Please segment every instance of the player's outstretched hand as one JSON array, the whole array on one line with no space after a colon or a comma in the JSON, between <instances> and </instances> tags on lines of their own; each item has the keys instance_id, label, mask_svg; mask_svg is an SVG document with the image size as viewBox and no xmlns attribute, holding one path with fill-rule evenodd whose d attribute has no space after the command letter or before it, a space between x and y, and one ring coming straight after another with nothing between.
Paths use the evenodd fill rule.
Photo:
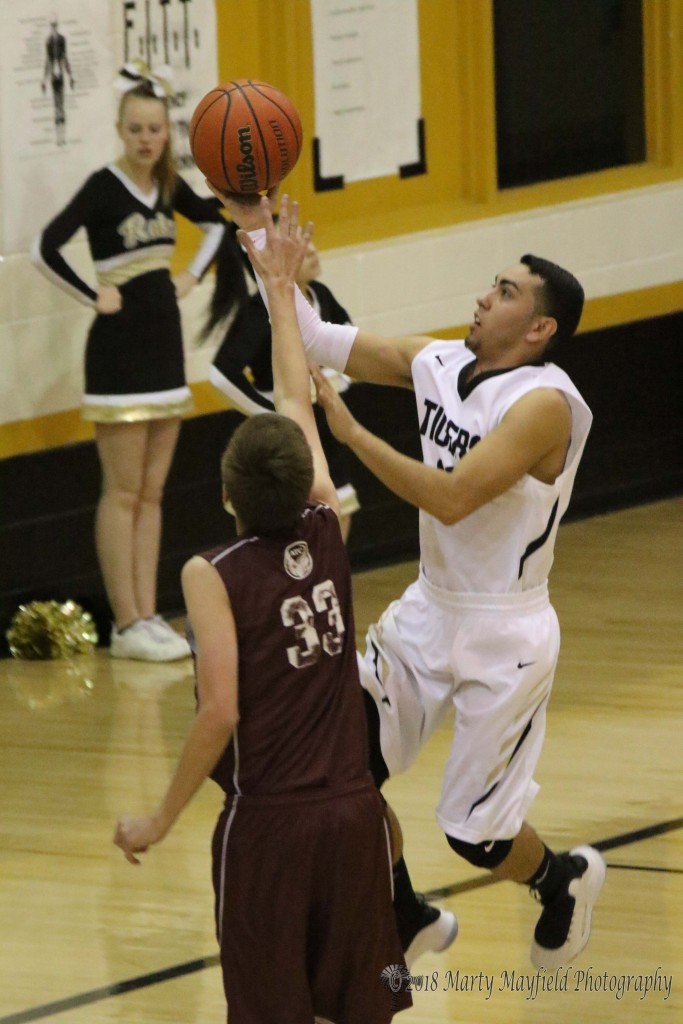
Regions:
<instances>
[{"instance_id":1,"label":"player's outstretched hand","mask_svg":"<svg viewBox=\"0 0 683 1024\"><path fill-rule=\"evenodd\" d=\"M274 223L271 204L267 197L261 199L261 209L266 235L266 246L257 249L247 232L241 229L237 233L237 239L243 245L255 270L259 275L267 288L294 283L309 245L313 230L313 224L309 221L302 229L299 225L299 211L297 202L290 203L288 195L284 195L281 201L278 224Z\"/></svg>"},{"instance_id":2,"label":"player's outstretched hand","mask_svg":"<svg viewBox=\"0 0 683 1024\"><path fill-rule=\"evenodd\" d=\"M122 850L127 860L132 864L140 864L140 859L136 855L147 851L150 846L160 841L165 834L157 818L150 816L131 817L127 816L121 818L117 823L113 840L114 844Z\"/></svg>"},{"instance_id":3,"label":"player's outstretched hand","mask_svg":"<svg viewBox=\"0 0 683 1024\"><path fill-rule=\"evenodd\" d=\"M359 428L358 422L353 416L339 394L317 366L310 366L309 369L315 385L318 402L324 410L329 427L336 439L343 444L349 444L354 431Z\"/></svg>"},{"instance_id":4,"label":"player's outstretched hand","mask_svg":"<svg viewBox=\"0 0 683 1024\"><path fill-rule=\"evenodd\" d=\"M258 193L254 194L243 194L220 191L206 178L205 183L215 197L219 200L230 215L231 219L243 230L249 231L264 227L264 223L261 203L262 195ZM275 186L265 194L268 200L274 207L280 186Z\"/></svg>"}]
</instances>

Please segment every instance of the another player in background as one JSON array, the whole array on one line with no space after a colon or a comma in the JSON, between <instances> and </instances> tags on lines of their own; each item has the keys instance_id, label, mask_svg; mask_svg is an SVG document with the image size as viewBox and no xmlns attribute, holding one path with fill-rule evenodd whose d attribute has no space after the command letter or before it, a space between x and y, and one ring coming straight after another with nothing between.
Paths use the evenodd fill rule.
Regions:
<instances>
[{"instance_id":1,"label":"another player in background","mask_svg":"<svg viewBox=\"0 0 683 1024\"><path fill-rule=\"evenodd\" d=\"M407 974L392 909L389 846L381 799L368 770L365 723L355 648L350 569L335 510L337 499L314 422L308 374L292 304L292 274L304 252L309 227L299 242L296 220L284 203L278 231L269 220L269 247L257 265L267 285L273 318L274 412L248 419L235 430L222 460L223 497L235 513L238 539L188 561L181 577L196 658L198 710L170 786L154 816L120 819L114 838L131 862L164 836L209 774L226 792L226 802L213 835L213 876L222 967L230 1024L313 1021L314 1015L347 1024L388 1024L394 1013L412 1004L400 983Z\"/></svg>"},{"instance_id":2,"label":"another player in background","mask_svg":"<svg viewBox=\"0 0 683 1024\"><path fill-rule=\"evenodd\" d=\"M167 83L133 66L123 68L119 81L122 94L117 125L124 149L122 157L91 175L63 211L47 226L34 244L31 257L43 274L73 297L97 311L87 339L83 417L94 422L97 448L102 470L102 491L96 515L96 548L107 594L114 618L109 652L116 657L161 661L190 656L188 643L156 613L157 570L161 535L161 499L179 434L182 413L191 408L191 395L186 382L178 300L188 294L211 263L226 227L215 200L199 198L176 172L171 149ZM176 211L202 228L206 236L188 269L171 279L169 267L176 239ZM93 288L74 272L59 251L82 226L86 231L98 284Z\"/></svg>"},{"instance_id":3,"label":"another player in background","mask_svg":"<svg viewBox=\"0 0 683 1024\"><path fill-rule=\"evenodd\" d=\"M591 913L605 877L605 863L595 849L582 845L560 856L549 850L525 818L538 789L533 777L543 744L546 712L559 652L559 627L547 590L559 522L565 511L593 417L568 375L546 359L554 343L569 340L579 324L584 297L580 284L569 272L549 261L528 254L497 275L492 286L479 297L466 340L436 341L428 337L385 338L360 329L321 322L299 293L294 300L308 361L349 373L355 379L414 389L424 461L412 460L362 428L321 374L313 370L319 397L334 432L387 487L420 509L420 576L369 631L360 677L366 693L373 769L377 783L408 768L445 716L455 708L454 734L436 815L453 850L473 865L528 886L543 905L530 950L534 965L551 970L568 963L584 948L590 935ZM396 909L408 961L425 948L439 948L444 939L442 918L425 927L405 864L396 874ZM251 259L258 260L260 208L222 195L233 220L254 231L246 245Z\"/></svg>"},{"instance_id":4,"label":"another player in background","mask_svg":"<svg viewBox=\"0 0 683 1024\"><path fill-rule=\"evenodd\" d=\"M234 226L230 225L221 243L216 259L216 279L204 333L206 338L220 326L225 333L210 368L209 379L239 411L248 416L273 410L273 381L271 351L271 330L267 311L255 284L251 264L236 240ZM335 485L340 505L340 524L344 541L348 539L352 516L360 507L356 490L351 482L346 448L338 443L329 430L325 416L316 406L314 412L330 473ZM303 295L323 320L341 324L352 323L349 315L326 285L319 281L321 266L317 249L311 240L300 269L297 283ZM350 383L349 377L329 370L332 385L341 392L347 391Z\"/></svg>"}]
</instances>

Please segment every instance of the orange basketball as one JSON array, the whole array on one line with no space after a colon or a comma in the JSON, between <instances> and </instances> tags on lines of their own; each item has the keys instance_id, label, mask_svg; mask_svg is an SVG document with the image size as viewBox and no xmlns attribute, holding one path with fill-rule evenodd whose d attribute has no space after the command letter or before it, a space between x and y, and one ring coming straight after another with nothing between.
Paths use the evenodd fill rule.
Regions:
<instances>
[{"instance_id":1,"label":"orange basketball","mask_svg":"<svg viewBox=\"0 0 683 1024\"><path fill-rule=\"evenodd\" d=\"M249 79L240 79L219 85L204 96L195 109L190 123L189 134L190 147L195 162L207 179L221 191L245 194L253 194L269 189L283 180L296 164L302 146L302 126L297 110L290 99L273 85Z\"/></svg>"}]
</instances>

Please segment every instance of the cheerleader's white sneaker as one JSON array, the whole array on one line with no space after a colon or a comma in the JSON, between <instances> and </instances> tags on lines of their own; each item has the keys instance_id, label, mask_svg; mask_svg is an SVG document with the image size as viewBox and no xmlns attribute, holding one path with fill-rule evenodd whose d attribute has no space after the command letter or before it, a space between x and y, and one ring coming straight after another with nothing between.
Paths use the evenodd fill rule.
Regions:
<instances>
[{"instance_id":1,"label":"cheerleader's white sneaker","mask_svg":"<svg viewBox=\"0 0 683 1024\"><path fill-rule=\"evenodd\" d=\"M190 654L189 644L176 633L178 643L174 641L173 637L163 638L153 632L144 620L138 620L121 631L112 626L109 651L111 657L125 659L158 662L174 661L186 657Z\"/></svg>"},{"instance_id":2,"label":"cheerleader's white sneaker","mask_svg":"<svg viewBox=\"0 0 683 1024\"><path fill-rule=\"evenodd\" d=\"M150 618L143 620L145 624L155 638L161 642L169 645L169 650L173 650L177 652L176 657L178 659L191 656L191 649L186 639L182 636L159 614L156 614Z\"/></svg>"}]
</instances>

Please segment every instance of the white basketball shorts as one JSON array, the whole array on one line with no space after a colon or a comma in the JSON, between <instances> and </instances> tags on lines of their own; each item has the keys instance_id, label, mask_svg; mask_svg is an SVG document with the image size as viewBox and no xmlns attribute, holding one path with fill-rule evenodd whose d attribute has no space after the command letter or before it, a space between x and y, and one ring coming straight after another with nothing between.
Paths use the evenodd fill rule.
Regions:
<instances>
[{"instance_id":1,"label":"white basketball shorts","mask_svg":"<svg viewBox=\"0 0 683 1024\"><path fill-rule=\"evenodd\" d=\"M379 711L382 754L391 775L405 771L449 712L455 710L454 730L436 817L447 834L472 844L515 837L539 788L533 778L544 740L546 709L559 653L559 625L545 585L514 595L460 595L438 589L421 575L367 632L365 656L358 655L362 684L374 698Z\"/></svg>"}]
</instances>

